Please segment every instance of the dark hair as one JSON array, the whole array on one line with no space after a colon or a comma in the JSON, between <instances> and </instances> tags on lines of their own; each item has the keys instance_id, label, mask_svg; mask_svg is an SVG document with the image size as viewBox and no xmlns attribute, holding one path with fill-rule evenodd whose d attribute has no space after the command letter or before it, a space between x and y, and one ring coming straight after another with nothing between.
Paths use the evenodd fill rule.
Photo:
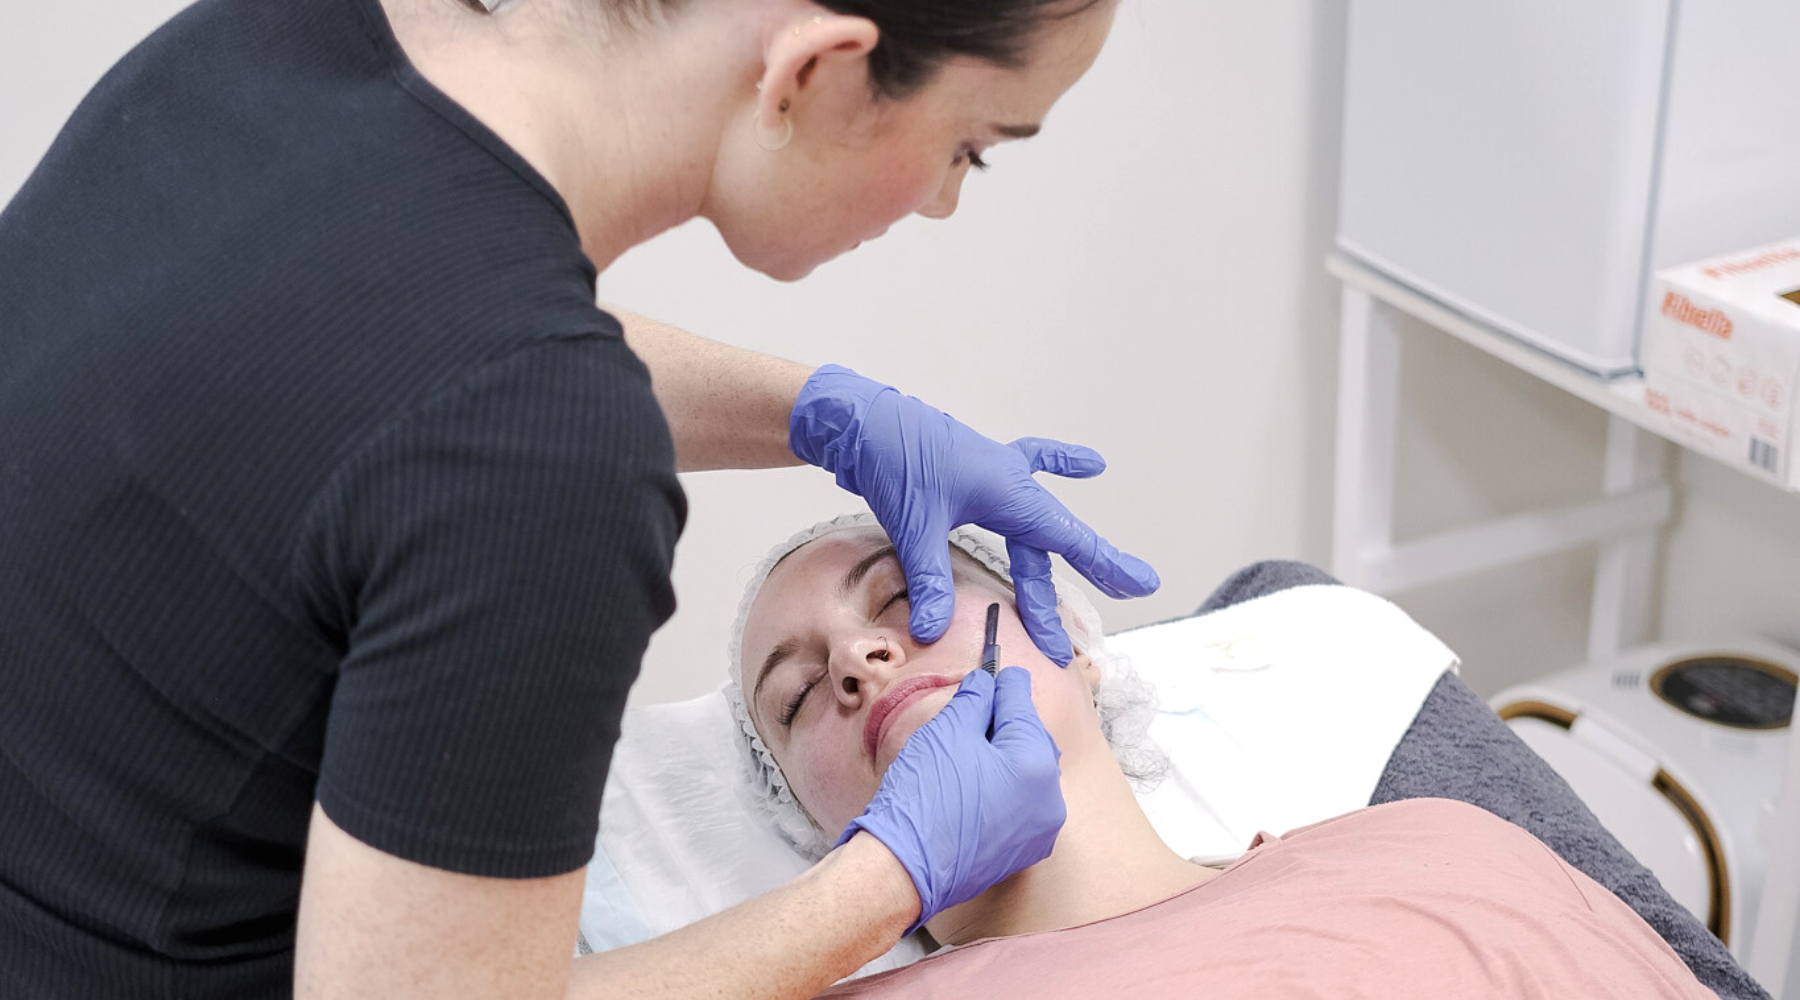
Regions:
<instances>
[{"instance_id":1,"label":"dark hair","mask_svg":"<svg viewBox=\"0 0 1800 1000\"><path fill-rule=\"evenodd\" d=\"M974 57L1009 68L1020 64L1036 30L1047 22L1073 17L1101 4L1105 0L815 0L835 13L866 18L880 29L880 40L869 56L872 87L882 96L901 98L926 85L945 61L956 56Z\"/></svg>"},{"instance_id":2,"label":"dark hair","mask_svg":"<svg viewBox=\"0 0 1800 1000\"><path fill-rule=\"evenodd\" d=\"M902 99L928 84L944 63L957 56L973 57L1008 68L1020 66L1037 30L1048 23L1080 15L1107 0L813 0L836 14L865 18L877 26L881 37L869 57L871 85L878 96ZM603 8L612 16L634 24L679 11L691 0L603 0Z\"/></svg>"}]
</instances>

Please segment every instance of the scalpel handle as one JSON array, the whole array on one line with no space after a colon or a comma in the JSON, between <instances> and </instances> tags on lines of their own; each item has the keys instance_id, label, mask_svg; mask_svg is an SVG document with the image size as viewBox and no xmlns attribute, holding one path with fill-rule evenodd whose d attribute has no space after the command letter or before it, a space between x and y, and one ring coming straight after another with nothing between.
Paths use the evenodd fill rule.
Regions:
<instances>
[{"instance_id":1,"label":"scalpel handle","mask_svg":"<svg viewBox=\"0 0 1800 1000\"><path fill-rule=\"evenodd\" d=\"M997 638L998 617L1000 608L998 603L992 603L987 610L984 645L980 667L992 676L997 676L998 663L1000 654Z\"/></svg>"}]
</instances>

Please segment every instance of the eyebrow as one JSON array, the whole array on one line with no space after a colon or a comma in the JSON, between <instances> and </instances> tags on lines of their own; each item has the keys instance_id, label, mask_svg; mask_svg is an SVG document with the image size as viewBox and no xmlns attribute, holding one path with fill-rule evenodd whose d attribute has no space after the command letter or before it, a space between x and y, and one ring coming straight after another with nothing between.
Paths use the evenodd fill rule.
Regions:
<instances>
[{"instance_id":1,"label":"eyebrow","mask_svg":"<svg viewBox=\"0 0 1800 1000\"><path fill-rule=\"evenodd\" d=\"M847 597L853 593L870 571L884 559L898 560L896 547L889 545L873 553L861 560L848 571L839 583L838 590L840 597ZM776 668L799 652L801 643L796 638L788 638L778 643L765 658L760 667L751 697L752 703L758 701L763 684Z\"/></svg>"},{"instance_id":2,"label":"eyebrow","mask_svg":"<svg viewBox=\"0 0 1800 1000\"><path fill-rule=\"evenodd\" d=\"M997 125L993 127L995 132L1004 137L1014 139L1028 139L1040 133L1042 125L1036 124L1026 124L1022 125Z\"/></svg>"},{"instance_id":3,"label":"eyebrow","mask_svg":"<svg viewBox=\"0 0 1800 1000\"><path fill-rule=\"evenodd\" d=\"M861 560L846 573L839 585L838 592L841 599L849 597L873 567L885 559L892 558L897 561L897 552L895 546L889 545L875 552Z\"/></svg>"},{"instance_id":4,"label":"eyebrow","mask_svg":"<svg viewBox=\"0 0 1800 1000\"><path fill-rule=\"evenodd\" d=\"M798 653L799 645L795 639L787 639L777 644L765 658L760 668L751 698L752 704L760 700L760 692L765 681L778 666Z\"/></svg>"}]
</instances>

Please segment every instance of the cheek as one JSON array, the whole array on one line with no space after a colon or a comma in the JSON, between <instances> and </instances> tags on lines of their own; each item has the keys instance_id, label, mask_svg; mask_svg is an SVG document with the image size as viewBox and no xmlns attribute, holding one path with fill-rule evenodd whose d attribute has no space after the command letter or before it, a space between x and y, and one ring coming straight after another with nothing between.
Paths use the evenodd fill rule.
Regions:
<instances>
[{"instance_id":1,"label":"cheek","mask_svg":"<svg viewBox=\"0 0 1800 1000\"><path fill-rule=\"evenodd\" d=\"M1060 748L1067 749L1077 744L1088 734L1099 736L1097 712L1093 703L1092 691L1078 674L1046 661L1044 668L1033 671L1033 702L1045 726Z\"/></svg>"},{"instance_id":2,"label":"cheek","mask_svg":"<svg viewBox=\"0 0 1800 1000\"><path fill-rule=\"evenodd\" d=\"M1067 749L1086 734L1098 732L1092 689L1076 666L1059 667L1040 652L1015 616L1003 616L999 636L1002 665L1023 667L1031 673L1033 703L1046 727L1061 748Z\"/></svg>"},{"instance_id":3,"label":"cheek","mask_svg":"<svg viewBox=\"0 0 1800 1000\"><path fill-rule=\"evenodd\" d=\"M863 169L855 172L858 182L852 196L863 212L874 217L881 227L907 217L934 199L943 183L943 165L908 148L890 148L876 154L875 159Z\"/></svg>"},{"instance_id":4,"label":"cheek","mask_svg":"<svg viewBox=\"0 0 1800 1000\"><path fill-rule=\"evenodd\" d=\"M1019 667L1031 672L1033 706L1059 746L1065 749L1078 743L1086 734L1099 733L1091 688L1076 668L1060 668L1039 651L1012 608L1013 596L981 587L959 586L956 607L951 625L944 638L917 658L931 657L932 668L969 668L979 663L984 638L986 610L990 603L1000 603L1003 610L996 638L1001 648L1000 667Z\"/></svg>"},{"instance_id":5,"label":"cheek","mask_svg":"<svg viewBox=\"0 0 1800 1000\"><path fill-rule=\"evenodd\" d=\"M835 735L829 739L817 738L798 741L786 754L793 762L783 764L795 793L815 822L833 838L853 819L862 813L878 788L878 780L861 765L861 750Z\"/></svg>"}]
</instances>

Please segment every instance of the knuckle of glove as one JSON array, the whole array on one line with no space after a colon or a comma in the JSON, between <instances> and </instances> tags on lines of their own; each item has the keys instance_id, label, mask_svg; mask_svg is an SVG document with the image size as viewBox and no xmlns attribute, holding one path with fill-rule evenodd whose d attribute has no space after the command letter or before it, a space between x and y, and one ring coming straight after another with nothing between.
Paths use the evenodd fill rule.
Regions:
<instances>
[{"instance_id":1,"label":"knuckle of glove","mask_svg":"<svg viewBox=\"0 0 1800 1000\"><path fill-rule=\"evenodd\" d=\"M1060 752L1048 735L1040 730L1041 740L1030 743L1028 751L1015 765L1022 781L1037 787L1058 786L1060 781Z\"/></svg>"},{"instance_id":2,"label":"knuckle of glove","mask_svg":"<svg viewBox=\"0 0 1800 1000\"><path fill-rule=\"evenodd\" d=\"M1060 769L1054 757L1046 752L1021 760L1002 761L995 771L984 776L993 786L989 792L996 800L1003 799L1009 803L1008 811L1016 809L1028 812L1036 811L1041 803L1051 800L1061 803Z\"/></svg>"},{"instance_id":3,"label":"knuckle of glove","mask_svg":"<svg viewBox=\"0 0 1800 1000\"><path fill-rule=\"evenodd\" d=\"M1052 795L1060 797L1060 766L1053 755L1046 753L1027 762L1020 773L1021 783L1028 790L1027 795Z\"/></svg>"}]
</instances>

